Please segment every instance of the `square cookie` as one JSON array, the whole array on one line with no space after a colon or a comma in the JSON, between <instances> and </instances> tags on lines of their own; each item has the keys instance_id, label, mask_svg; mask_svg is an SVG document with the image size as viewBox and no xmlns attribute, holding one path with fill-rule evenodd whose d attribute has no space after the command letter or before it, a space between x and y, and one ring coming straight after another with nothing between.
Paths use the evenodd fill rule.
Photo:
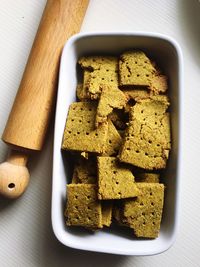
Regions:
<instances>
[{"instance_id":1,"label":"square cookie","mask_svg":"<svg viewBox=\"0 0 200 267\"><path fill-rule=\"evenodd\" d=\"M121 165L115 157L98 157L97 159L98 171L98 198L101 199L119 199L133 197L137 196L139 194L139 190L138 190L134 180L134 177L130 170L126 168L125 168L122 163Z\"/></svg>"},{"instance_id":2,"label":"square cookie","mask_svg":"<svg viewBox=\"0 0 200 267\"><path fill-rule=\"evenodd\" d=\"M96 185L86 184L69 184L71 185L67 185L67 205L65 213L66 219L66 225L71 226L82 226L88 228L94 229L98 228L102 228L102 217L101 204L99 200L97 198L97 190Z\"/></svg>"},{"instance_id":3,"label":"square cookie","mask_svg":"<svg viewBox=\"0 0 200 267\"><path fill-rule=\"evenodd\" d=\"M91 152L101 153L104 152L104 144L106 143L108 128L108 122L101 125L96 129L95 125L96 111L97 105L93 102L75 102L70 105L62 142L62 149L69 150Z\"/></svg>"},{"instance_id":4,"label":"square cookie","mask_svg":"<svg viewBox=\"0 0 200 267\"><path fill-rule=\"evenodd\" d=\"M156 70L149 59L145 54L143 51L136 50L134 51L130 51L123 53L120 57L119 65L119 69L120 85L123 86L128 86L132 85L137 86L148 86L150 85L150 81L154 76L156 72Z\"/></svg>"}]
</instances>

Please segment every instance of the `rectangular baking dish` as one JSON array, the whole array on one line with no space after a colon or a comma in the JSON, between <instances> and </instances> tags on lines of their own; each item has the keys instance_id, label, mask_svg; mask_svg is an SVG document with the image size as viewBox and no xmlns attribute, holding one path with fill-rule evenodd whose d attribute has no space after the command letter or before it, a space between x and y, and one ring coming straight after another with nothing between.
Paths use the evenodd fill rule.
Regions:
<instances>
[{"instance_id":1,"label":"rectangular baking dish","mask_svg":"<svg viewBox=\"0 0 200 267\"><path fill-rule=\"evenodd\" d=\"M59 241L65 245L73 248L91 251L125 255L151 255L160 253L168 249L174 243L178 227L179 207L179 187L181 156L180 148L181 144L181 107L182 103L181 99L182 81L182 56L180 47L174 40L169 37L154 33L90 33L88 34L79 34L74 36L69 39L64 48L61 59L55 123L53 163L52 205L52 224L54 232ZM123 229L103 230L92 234L76 229L71 230L65 226L64 215L63 216L66 199L66 185L70 179L70 166L61 150L61 143L69 106L72 102L76 100L76 88L79 77L77 70L77 61L81 56L90 55L118 55L124 51L136 48L145 51L155 59L159 64L164 73L169 77L169 95L171 103L170 109L171 113L172 148L167 168L164 179L166 187L165 194L164 210L163 215L160 233L158 238L152 240L144 239L137 239L132 236L127 236Z\"/></svg>"}]
</instances>

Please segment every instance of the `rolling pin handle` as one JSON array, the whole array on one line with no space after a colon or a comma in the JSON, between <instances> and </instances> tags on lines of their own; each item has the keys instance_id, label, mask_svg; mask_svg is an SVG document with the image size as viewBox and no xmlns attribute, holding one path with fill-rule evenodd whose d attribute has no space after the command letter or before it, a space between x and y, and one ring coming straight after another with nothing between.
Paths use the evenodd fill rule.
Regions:
<instances>
[{"instance_id":1,"label":"rolling pin handle","mask_svg":"<svg viewBox=\"0 0 200 267\"><path fill-rule=\"evenodd\" d=\"M14 150L13 149L5 162L0 164L0 195L12 199L16 198L23 194L27 187L29 182L29 179L30 175L26 165L28 159L28 155L24 152L19 152Z\"/></svg>"}]
</instances>

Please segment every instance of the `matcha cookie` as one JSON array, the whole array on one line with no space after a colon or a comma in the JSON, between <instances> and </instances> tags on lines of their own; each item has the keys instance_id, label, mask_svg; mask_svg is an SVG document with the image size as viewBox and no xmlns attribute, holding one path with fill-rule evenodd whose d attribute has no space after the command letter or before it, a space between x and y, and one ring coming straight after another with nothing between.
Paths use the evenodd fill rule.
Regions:
<instances>
[{"instance_id":1,"label":"matcha cookie","mask_svg":"<svg viewBox=\"0 0 200 267\"><path fill-rule=\"evenodd\" d=\"M104 152L104 146L106 142L107 138L108 127L108 123L101 124L96 130L95 123L96 113L96 109L97 105L93 102L78 102L76 103L72 103L70 106L66 123L62 144L62 149L89 152L93 152L100 153Z\"/></svg>"},{"instance_id":2,"label":"matcha cookie","mask_svg":"<svg viewBox=\"0 0 200 267\"><path fill-rule=\"evenodd\" d=\"M82 226L88 228L96 229L98 228L102 228L102 218L101 205L97 198L97 190L96 185L84 184L69 184L71 185L67 185L67 205L65 213L66 219L66 225L71 226Z\"/></svg>"},{"instance_id":3,"label":"matcha cookie","mask_svg":"<svg viewBox=\"0 0 200 267\"><path fill-rule=\"evenodd\" d=\"M124 201L123 213L123 217L124 217L123 221L128 224L130 228L134 229L134 232L137 237L153 238L157 238L160 228L164 199L164 185L156 183L136 183L140 191L140 195L137 198Z\"/></svg>"},{"instance_id":4,"label":"matcha cookie","mask_svg":"<svg viewBox=\"0 0 200 267\"><path fill-rule=\"evenodd\" d=\"M79 162L74 168L72 183L89 184L95 184L97 181L97 172L96 159L92 158L93 159L89 158L88 160L84 159L81 159Z\"/></svg>"},{"instance_id":5,"label":"matcha cookie","mask_svg":"<svg viewBox=\"0 0 200 267\"><path fill-rule=\"evenodd\" d=\"M125 165L119 163L115 157L99 157L97 158L98 170L98 198L101 199L119 199L133 197L137 196L139 194L139 190L138 190L134 180L134 177L130 170L129 170L123 166Z\"/></svg>"},{"instance_id":6,"label":"matcha cookie","mask_svg":"<svg viewBox=\"0 0 200 267\"><path fill-rule=\"evenodd\" d=\"M126 104L128 99L127 98L123 92L119 89L118 90L118 86L102 86L102 90L99 101L97 109L96 120L96 125L98 128L98 125L106 121L108 116L113 110L114 108L118 109L122 109Z\"/></svg>"},{"instance_id":7,"label":"matcha cookie","mask_svg":"<svg viewBox=\"0 0 200 267\"><path fill-rule=\"evenodd\" d=\"M102 156L112 156L117 155L122 143L122 139L120 135L113 124L109 119L108 122L108 133L105 148L104 153L102 153Z\"/></svg>"},{"instance_id":8,"label":"matcha cookie","mask_svg":"<svg viewBox=\"0 0 200 267\"><path fill-rule=\"evenodd\" d=\"M84 70L88 70L89 77L87 77L87 82L88 83L84 82L84 88L88 88L87 89L92 99L96 99L100 96L102 89L103 86L115 87L118 86L118 59L115 57L96 56L94 57L84 57L79 60L79 63Z\"/></svg>"},{"instance_id":9,"label":"matcha cookie","mask_svg":"<svg viewBox=\"0 0 200 267\"><path fill-rule=\"evenodd\" d=\"M131 110L130 115L130 119L128 128L127 128L119 159L124 162L132 164L138 167L150 170L157 169L161 169L165 168L171 146L170 137L170 128L169 113L165 113L168 106L168 103L161 101L149 99L139 101L135 105Z\"/></svg>"},{"instance_id":10,"label":"matcha cookie","mask_svg":"<svg viewBox=\"0 0 200 267\"><path fill-rule=\"evenodd\" d=\"M119 65L119 80L120 86L140 86L144 87L144 86L148 87L151 91L158 93L163 92L161 93L166 92L168 88L167 83L167 77L163 75L160 74L160 72L146 55L143 51L136 50L134 51L129 51L122 54L120 58Z\"/></svg>"}]
</instances>

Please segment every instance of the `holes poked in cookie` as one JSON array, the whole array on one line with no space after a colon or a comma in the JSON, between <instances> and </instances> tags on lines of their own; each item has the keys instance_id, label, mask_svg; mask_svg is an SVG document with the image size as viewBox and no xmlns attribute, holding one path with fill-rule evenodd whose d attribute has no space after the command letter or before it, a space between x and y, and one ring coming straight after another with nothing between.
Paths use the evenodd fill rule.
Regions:
<instances>
[{"instance_id":1,"label":"holes poked in cookie","mask_svg":"<svg viewBox=\"0 0 200 267\"><path fill-rule=\"evenodd\" d=\"M156 183L147 183L138 183L138 189L140 190L140 194L136 199L132 199L125 201L124 206L122 211L122 215L126 223L128 223L133 230L137 237L143 237L154 238L158 236L160 225L162 214L164 194L164 185ZM149 199L149 195L152 191L154 195L153 194L150 201ZM154 203L154 206L151 204Z\"/></svg>"},{"instance_id":2,"label":"holes poked in cookie","mask_svg":"<svg viewBox=\"0 0 200 267\"><path fill-rule=\"evenodd\" d=\"M66 224L68 225L81 226L95 228L100 228L102 227L101 214L101 205L97 199L96 191L97 189L95 184L69 184L71 185L67 185L67 217ZM75 197L78 196L78 198Z\"/></svg>"},{"instance_id":3,"label":"holes poked in cookie","mask_svg":"<svg viewBox=\"0 0 200 267\"><path fill-rule=\"evenodd\" d=\"M108 124L101 125L98 129L95 127L95 123L96 111L97 103L83 102L78 102L71 104L68 114L68 117L66 123L62 146L62 149L73 150L102 153L103 149L107 135L108 128Z\"/></svg>"},{"instance_id":4,"label":"holes poked in cookie","mask_svg":"<svg viewBox=\"0 0 200 267\"><path fill-rule=\"evenodd\" d=\"M137 187L134 181L134 177L131 171L124 167L124 165L119 162L118 162L117 158L113 157L98 157L98 198L101 199L119 199L124 198L133 197L137 196L138 192Z\"/></svg>"}]
</instances>

